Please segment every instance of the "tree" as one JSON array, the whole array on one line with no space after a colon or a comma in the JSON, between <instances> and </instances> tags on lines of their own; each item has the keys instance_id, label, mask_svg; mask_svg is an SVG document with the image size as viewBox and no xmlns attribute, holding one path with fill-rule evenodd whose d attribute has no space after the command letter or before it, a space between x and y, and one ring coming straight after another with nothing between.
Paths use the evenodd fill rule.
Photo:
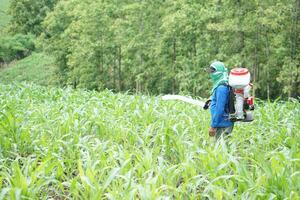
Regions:
<instances>
[{"instance_id":1,"label":"tree","mask_svg":"<svg viewBox=\"0 0 300 200\"><path fill-rule=\"evenodd\" d=\"M294 97L299 95L299 0L270 1L220 0L212 0L203 2L183 0L176 1L162 0L147 1L141 0L137 1L129 0L108 2L87 0L60 1L44 20L39 45L56 57L58 67L57 71L62 85L70 85L91 89L109 88L118 91L132 91L156 94L161 93L186 93L203 96L209 96L210 81L202 69L208 66L212 61L217 60L223 61L230 69L237 66L249 68L252 74L255 90L255 95L261 98L277 98L282 91ZM288 76L289 69L293 71L292 76Z\"/></svg>"}]
</instances>

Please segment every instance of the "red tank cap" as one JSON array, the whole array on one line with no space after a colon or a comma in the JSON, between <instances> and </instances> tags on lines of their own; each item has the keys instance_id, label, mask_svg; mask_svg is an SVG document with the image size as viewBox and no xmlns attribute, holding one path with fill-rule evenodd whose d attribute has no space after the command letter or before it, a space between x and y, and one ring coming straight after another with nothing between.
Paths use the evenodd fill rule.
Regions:
<instances>
[{"instance_id":1,"label":"red tank cap","mask_svg":"<svg viewBox=\"0 0 300 200\"><path fill-rule=\"evenodd\" d=\"M249 73L248 69L246 68L235 68L231 70L230 74L235 75L239 75L237 76L244 75L245 75Z\"/></svg>"}]
</instances>

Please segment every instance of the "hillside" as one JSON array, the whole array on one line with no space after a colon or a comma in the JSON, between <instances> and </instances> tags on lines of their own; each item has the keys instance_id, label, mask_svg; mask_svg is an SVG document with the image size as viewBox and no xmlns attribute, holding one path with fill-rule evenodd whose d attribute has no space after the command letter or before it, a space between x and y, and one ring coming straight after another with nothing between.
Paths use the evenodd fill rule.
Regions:
<instances>
[{"instance_id":1,"label":"hillside","mask_svg":"<svg viewBox=\"0 0 300 200\"><path fill-rule=\"evenodd\" d=\"M231 137L216 143L214 139L208 138L209 113L197 107L178 102L162 102L159 97L139 96L132 96L124 94L115 94L109 91L97 92L88 92L83 90L61 89L24 84L14 84L6 85L0 84L0 177L1 199L134 199L207 199L299 199L300 167L300 133L300 107L299 102L260 102L255 112L256 120L251 124L237 124Z\"/></svg>"},{"instance_id":2,"label":"hillside","mask_svg":"<svg viewBox=\"0 0 300 200\"><path fill-rule=\"evenodd\" d=\"M7 11L9 6L9 0L0 0L0 33L2 29L6 26L9 21L10 18L8 14L7 15Z\"/></svg>"},{"instance_id":3,"label":"hillside","mask_svg":"<svg viewBox=\"0 0 300 200\"><path fill-rule=\"evenodd\" d=\"M8 66L0 69L0 82L8 84L14 82L29 82L37 84L46 86L47 85L53 85L57 82L54 75L54 63L53 58L49 56L42 53L33 53L33 54L21 60L13 62Z\"/></svg>"}]
</instances>

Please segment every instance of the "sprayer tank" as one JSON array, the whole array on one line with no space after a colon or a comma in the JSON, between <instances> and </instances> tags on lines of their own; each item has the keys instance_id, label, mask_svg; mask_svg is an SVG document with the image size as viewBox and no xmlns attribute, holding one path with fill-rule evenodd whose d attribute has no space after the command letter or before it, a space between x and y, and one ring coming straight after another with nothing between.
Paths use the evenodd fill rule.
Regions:
<instances>
[{"instance_id":1,"label":"sprayer tank","mask_svg":"<svg viewBox=\"0 0 300 200\"><path fill-rule=\"evenodd\" d=\"M248 69L244 68L235 68L231 70L229 76L229 85L236 89L240 89L246 87L250 82L250 73Z\"/></svg>"}]
</instances>

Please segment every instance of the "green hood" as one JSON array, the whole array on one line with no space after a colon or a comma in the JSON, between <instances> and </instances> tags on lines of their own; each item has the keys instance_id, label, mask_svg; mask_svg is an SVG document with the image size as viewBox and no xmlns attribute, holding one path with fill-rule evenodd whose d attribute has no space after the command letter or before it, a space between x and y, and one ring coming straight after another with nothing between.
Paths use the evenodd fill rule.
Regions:
<instances>
[{"instance_id":1,"label":"green hood","mask_svg":"<svg viewBox=\"0 0 300 200\"><path fill-rule=\"evenodd\" d=\"M216 71L214 73L210 73L210 77L213 83L213 88L211 92L213 94L214 91L219 85L228 83L228 71L224 64L224 63L218 61L213 63L209 66L215 68Z\"/></svg>"}]
</instances>

